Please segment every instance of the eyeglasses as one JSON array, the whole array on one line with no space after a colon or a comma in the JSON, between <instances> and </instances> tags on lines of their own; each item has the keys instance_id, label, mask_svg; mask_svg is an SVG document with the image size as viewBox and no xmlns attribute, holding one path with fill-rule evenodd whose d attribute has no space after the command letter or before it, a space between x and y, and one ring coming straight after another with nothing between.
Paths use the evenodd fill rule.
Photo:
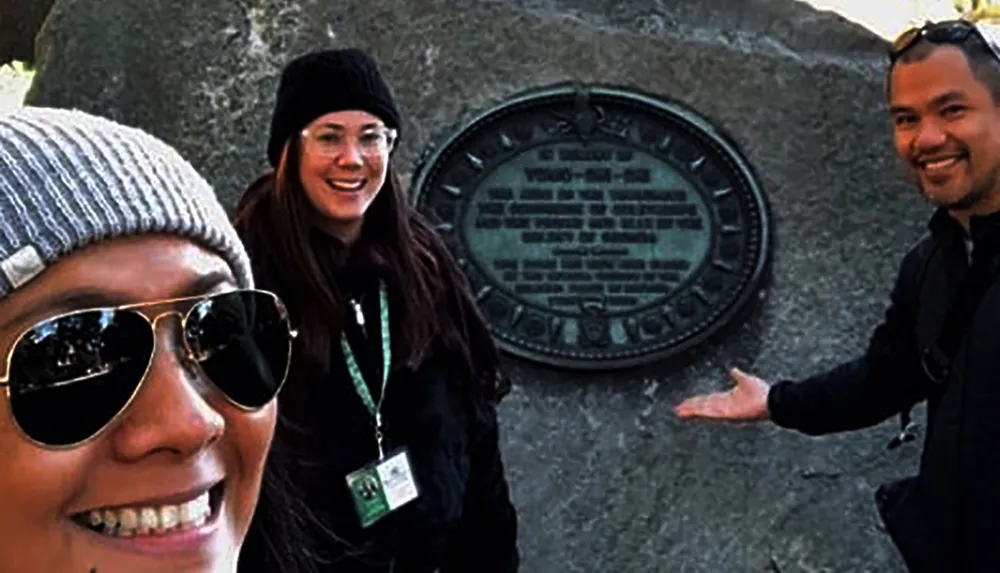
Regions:
<instances>
[{"instance_id":1,"label":"eyeglasses","mask_svg":"<svg viewBox=\"0 0 1000 573\"><path fill-rule=\"evenodd\" d=\"M396 139L397 133L394 129L383 127L365 130L358 137L352 137L342 132L323 128L313 131L303 130L302 135L304 142L304 151L308 154L324 157L337 157L347 151L353 145L357 147L362 155L369 156L383 155L391 151Z\"/></svg>"},{"instance_id":2,"label":"eyeglasses","mask_svg":"<svg viewBox=\"0 0 1000 573\"><path fill-rule=\"evenodd\" d=\"M977 35L988 47L996 59L1000 62L1000 42L998 42L998 33L995 26L979 24L966 20L950 20L939 22L927 22L923 25L906 30L895 39L890 46L889 53L890 62L895 63L901 55L915 45L920 39L925 38L929 41L936 44L960 44L966 41L971 34Z\"/></svg>"},{"instance_id":3,"label":"eyeglasses","mask_svg":"<svg viewBox=\"0 0 1000 573\"><path fill-rule=\"evenodd\" d=\"M128 408L146 378L154 357L156 323L166 316L180 317L185 357L198 364L213 386L231 403L245 412L259 409L275 398L286 378L294 333L282 302L272 293L256 290L239 290L210 296L183 298L110 308L79 310L44 320L21 333L8 353L4 375L1 380L15 425L27 439L44 448L65 449L78 446L96 437Z\"/></svg>"}]
</instances>

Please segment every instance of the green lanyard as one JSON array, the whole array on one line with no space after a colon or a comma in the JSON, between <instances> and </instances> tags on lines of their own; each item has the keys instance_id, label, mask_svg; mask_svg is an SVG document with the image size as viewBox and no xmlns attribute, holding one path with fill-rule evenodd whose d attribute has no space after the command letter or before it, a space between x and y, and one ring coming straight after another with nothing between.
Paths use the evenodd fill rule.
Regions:
<instances>
[{"instance_id":1,"label":"green lanyard","mask_svg":"<svg viewBox=\"0 0 1000 573\"><path fill-rule=\"evenodd\" d=\"M379 293L383 368L381 390L379 401L376 405L364 380L363 376L345 335L342 330L340 341L345 360L357 394L370 413L374 416L376 425L375 432L379 455L379 460L384 459L381 408L384 399L391 362L388 297L387 288L384 282L380 281Z\"/></svg>"}]
</instances>

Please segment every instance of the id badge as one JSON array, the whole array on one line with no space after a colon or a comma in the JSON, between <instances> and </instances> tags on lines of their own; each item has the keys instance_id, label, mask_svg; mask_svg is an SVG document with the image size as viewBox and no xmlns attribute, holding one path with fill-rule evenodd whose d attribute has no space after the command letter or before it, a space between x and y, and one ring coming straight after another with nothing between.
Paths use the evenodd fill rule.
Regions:
<instances>
[{"instance_id":1,"label":"id badge","mask_svg":"<svg viewBox=\"0 0 1000 573\"><path fill-rule=\"evenodd\" d=\"M346 480L362 527L366 528L419 496L406 451L400 450L379 462L370 464L347 475Z\"/></svg>"}]
</instances>

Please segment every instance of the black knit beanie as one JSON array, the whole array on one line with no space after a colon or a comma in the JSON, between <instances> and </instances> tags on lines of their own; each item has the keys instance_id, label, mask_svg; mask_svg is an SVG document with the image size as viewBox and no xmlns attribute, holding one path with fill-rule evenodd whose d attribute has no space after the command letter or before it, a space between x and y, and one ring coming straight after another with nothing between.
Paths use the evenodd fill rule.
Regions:
<instances>
[{"instance_id":1,"label":"black knit beanie","mask_svg":"<svg viewBox=\"0 0 1000 573\"><path fill-rule=\"evenodd\" d=\"M377 116L389 127L399 130L400 120L392 92L383 77L376 61L361 49L349 48L310 52L291 61L282 72L272 119L267 154L272 167L277 166L284 146L290 137L298 133L317 118L331 112L347 110L362 110Z\"/></svg>"}]
</instances>

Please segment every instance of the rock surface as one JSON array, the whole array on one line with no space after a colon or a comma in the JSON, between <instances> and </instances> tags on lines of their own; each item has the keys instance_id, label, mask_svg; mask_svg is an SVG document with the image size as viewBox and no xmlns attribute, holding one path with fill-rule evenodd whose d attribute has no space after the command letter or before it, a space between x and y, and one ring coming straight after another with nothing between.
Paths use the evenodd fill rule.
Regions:
<instances>
[{"instance_id":1,"label":"rock surface","mask_svg":"<svg viewBox=\"0 0 1000 573\"><path fill-rule=\"evenodd\" d=\"M36 36L55 0L0 0L0 66L16 61L31 63L35 62L34 44Z\"/></svg>"},{"instance_id":2,"label":"rock surface","mask_svg":"<svg viewBox=\"0 0 1000 573\"><path fill-rule=\"evenodd\" d=\"M39 37L40 71L28 103L80 107L148 129L179 147L217 186L220 195L230 206L245 185L263 169L267 122L280 67L291 56L318 46L362 45L381 61L405 112L400 166L409 173L422 150L441 141L477 113L522 89L574 79L629 86L683 100L733 134L763 180L776 224L773 278L755 312L725 336L680 362L606 374L566 374L510 359L516 389L502 411L506 460L521 521L525 573L709 572L902 572L904 567L877 522L871 495L880 482L915 470L918 445L887 453L894 422L850 435L809 438L768 426L730 427L676 422L670 409L686 395L727 387L726 369L735 364L770 379L801 376L835 364L861 350L885 306L887 292L905 248L919 235L929 210L904 179L892 152L883 100L884 42L856 25L790 0L636 1L586 0L347 0L332 2L269 0L207 0L182 7L170 0L58 0Z\"/></svg>"}]
</instances>

